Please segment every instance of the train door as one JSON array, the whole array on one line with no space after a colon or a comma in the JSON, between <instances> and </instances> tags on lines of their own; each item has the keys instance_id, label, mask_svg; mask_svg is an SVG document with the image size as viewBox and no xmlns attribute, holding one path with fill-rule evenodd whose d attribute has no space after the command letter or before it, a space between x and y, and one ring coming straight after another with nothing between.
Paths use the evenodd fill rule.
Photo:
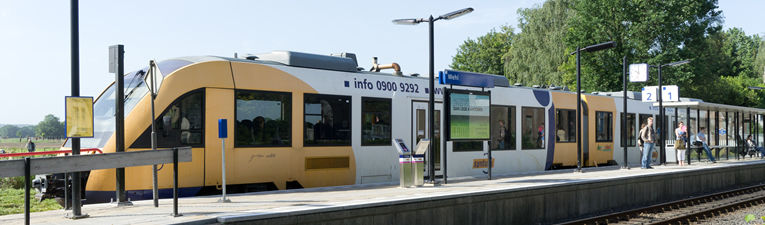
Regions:
<instances>
[{"instance_id":1,"label":"train door","mask_svg":"<svg viewBox=\"0 0 765 225\"><path fill-rule=\"evenodd\" d=\"M428 102L412 102L412 131L413 133L411 145L415 146L418 143L420 139L427 138L429 133L428 114ZM441 160L442 156L440 142L441 144L441 113L442 103L435 103L434 118L435 119L434 134L435 138L432 138L431 143L433 145L435 154L435 172L436 176L442 176L441 165ZM426 153L425 160L426 165L429 165L429 155ZM425 166L425 174L428 175L428 166Z\"/></svg>"},{"instance_id":2,"label":"train door","mask_svg":"<svg viewBox=\"0 0 765 225\"><path fill-rule=\"evenodd\" d=\"M587 103L583 100L581 101L582 107L581 106L582 114L582 122L581 120L582 128L581 138L582 144L582 155L583 153L582 159L583 165L581 166L587 166L589 158L589 122L588 117L589 111Z\"/></svg>"}]
</instances>

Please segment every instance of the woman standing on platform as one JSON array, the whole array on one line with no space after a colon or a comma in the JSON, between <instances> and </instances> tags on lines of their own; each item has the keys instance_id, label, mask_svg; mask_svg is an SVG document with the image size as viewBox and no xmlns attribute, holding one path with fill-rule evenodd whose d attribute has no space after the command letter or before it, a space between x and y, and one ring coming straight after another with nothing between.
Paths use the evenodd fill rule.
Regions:
<instances>
[{"instance_id":1,"label":"woman standing on platform","mask_svg":"<svg viewBox=\"0 0 765 225\"><path fill-rule=\"evenodd\" d=\"M675 131L676 138L675 147L675 148L677 152L677 159L680 167L681 166L685 166L684 164L686 152L686 127L682 126L684 125L683 121L678 123L678 127Z\"/></svg>"}]
</instances>

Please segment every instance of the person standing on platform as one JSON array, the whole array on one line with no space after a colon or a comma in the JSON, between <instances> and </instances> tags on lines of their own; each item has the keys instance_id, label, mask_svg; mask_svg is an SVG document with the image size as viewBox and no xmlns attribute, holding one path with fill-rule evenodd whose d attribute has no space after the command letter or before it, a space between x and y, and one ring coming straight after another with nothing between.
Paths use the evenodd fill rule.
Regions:
<instances>
[{"instance_id":1,"label":"person standing on platform","mask_svg":"<svg viewBox=\"0 0 765 225\"><path fill-rule=\"evenodd\" d=\"M649 117L646 122L647 122L646 126L641 130L641 137L644 143L643 156L642 160L641 169L654 169L650 166L651 160L652 151L655 145L655 131L652 126L653 124L653 117Z\"/></svg>"},{"instance_id":2,"label":"person standing on platform","mask_svg":"<svg viewBox=\"0 0 765 225\"><path fill-rule=\"evenodd\" d=\"M675 148L677 152L677 159L680 167L681 166L685 166L684 164L686 152L686 136L685 138L686 132L686 127L684 127L684 123L683 122L679 122L678 124L678 128L675 130L676 140L675 144Z\"/></svg>"},{"instance_id":3,"label":"person standing on platform","mask_svg":"<svg viewBox=\"0 0 765 225\"><path fill-rule=\"evenodd\" d=\"M705 127L700 127L698 134L696 136L696 145L700 145L697 143L700 142L700 144L703 148L710 162L715 163L717 162L712 154L710 149L706 143L706 139L707 140L704 133L705 131Z\"/></svg>"},{"instance_id":4,"label":"person standing on platform","mask_svg":"<svg viewBox=\"0 0 765 225\"><path fill-rule=\"evenodd\" d=\"M506 134L505 121L503 120L499 120L499 136L497 142L498 140L498 148L501 149L505 149L505 142Z\"/></svg>"},{"instance_id":5,"label":"person standing on platform","mask_svg":"<svg viewBox=\"0 0 765 225\"><path fill-rule=\"evenodd\" d=\"M28 149L28 152L34 152L36 148L35 143L33 143L31 139L32 138L28 139L28 144L27 142L25 147Z\"/></svg>"}]
</instances>

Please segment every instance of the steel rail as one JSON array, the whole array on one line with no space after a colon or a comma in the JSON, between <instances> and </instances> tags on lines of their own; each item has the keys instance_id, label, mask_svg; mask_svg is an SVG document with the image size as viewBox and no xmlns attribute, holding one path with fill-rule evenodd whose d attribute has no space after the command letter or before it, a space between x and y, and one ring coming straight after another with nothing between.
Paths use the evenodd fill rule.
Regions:
<instances>
[{"instance_id":1,"label":"steel rail","mask_svg":"<svg viewBox=\"0 0 765 225\"><path fill-rule=\"evenodd\" d=\"M716 193L692 198L686 199L644 207L610 214L592 217L579 220L560 223L557 225L581 225L600 224L617 223L623 221L628 221L632 219L636 219L637 215L648 212L651 213L659 211L662 212L669 211L699 204L701 204L716 200L720 200L741 195L765 190L765 185L755 185L753 186ZM648 221L648 223L653 224L653 221ZM656 221L658 225L661 221ZM664 225L669 223L660 223Z\"/></svg>"}]
</instances>

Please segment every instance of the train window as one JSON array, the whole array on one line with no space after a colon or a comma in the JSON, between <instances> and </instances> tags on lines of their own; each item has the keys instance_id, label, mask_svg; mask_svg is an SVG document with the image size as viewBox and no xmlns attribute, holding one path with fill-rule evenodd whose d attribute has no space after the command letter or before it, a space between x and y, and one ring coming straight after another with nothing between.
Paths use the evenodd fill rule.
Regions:
<instances>
[{"instance_id":1,"label":"train window","mask_svg":"<svg viewBox=\"0 0 765 225\"><path fill-rule=\"evenodd\" d=\"M602 112L596 111L596 142L609 142L613 141L613 121L612 112Z\"/></svg>"},{"instance_id":2,"label":"train window","mask_svg":"<svg viewBox=\"0 0 765 225\"><path fill-rule=\"evenodd\" d=\"M627 128L628 134L626 142L628 148L629 147L635 147L636 145L636 141L638 129L636 129L635 120L635 116L634 112L633 114L628 113L626 119ZM624 113L621 113L621 119L620 121L624 120ZM620 138L620 146L623 147L625 143L622 143ZM620 133L624 136L623 129L621 129Z\"/></svg>"},{"instance_id":3,"label":"train window","mask_svg":"<svg viewBox=\"0 0 765 225\"><path fill-rule=\"evenodd\" d=\"M304 145L309 146L351 146L351 96L346 96L311 94L304 94L304 116L305 120L304 133Z\"/></svg>"},{"instance_id":4,"label":"train window","mask_svg":"<svg viewBox=\"0 0 765 225\"><path fill-rule=\"evenodd\" d=\"M515 129L515 106L491 106L491 136L492 138L490 143L492 150L516 150Z\"/></svg>"},{"instance_id":5,"label":"train window","mask_svg":"<svg viewBox=\"0 0 765 225\"><path fill-rule=\"evenodd\" d=\"M564 109L557 109L556 112L556 142L562 143L571 142L576 142L576 110Z\"/></svg>"},{"instance_id":6,"label":"train window","mask_svg":"<svg viewBox=\"0 0 765 225\"><path fill-rule=\"evenodd\" d=\"M380 145L389 146L392 144L391 139L391 99L375 98L362 97L362 138L361 145Z\"/></svg>"},{"instance_id":7,"label":"train window","mask_svg":"<svg viewBox=\"0 0 765 225\"><path fill-rule=\"evenodd\" d=\"M278 146L291 146L291 142L292 94L280 92L252 91L236 90L236 121L234 137L235 139L235 147L255 147Z\"/></svg>"},{"instance_id":8,"label":"train window","mask_svg":"<svg viewBox=\"0 0 765 225\"><path fill-rule=\"evenodd\" d=\"M651 117L653 117L653 115L649 114L640 114L639 117L639 121L638 121L640 125L641 129L642 129L643 124L646 124L647 126L647 119ZM638 131L640 130L639 128Z\"/></svg>"},{"instance_id":9,"label":"train window","mask_svg":"<svg viewBox=\"0 0 765 225\"><path fill-rule=\"evenodd\" d=\"M166 148L184 146L200 147L204 146L204 90L200 90L187 93L175 100L155 121L155 127L157 131L157 147L162 148ZM151 148L151 126L149 126L145 132L131 145L131 148Z\"/></svg>"},{"instance_id":10,"label":"train window","mask_svg":"<svg viewBox=\"0 0 765 225\"><path fill-rule=\"evenodd\" d=\"M545 112L543 108L522 107L522 116L523 120L522 125L522 149L542 149L546 146L544 144L545 136L545 125L544 121L545 117Z\"/></svg>"}]
</instances>

